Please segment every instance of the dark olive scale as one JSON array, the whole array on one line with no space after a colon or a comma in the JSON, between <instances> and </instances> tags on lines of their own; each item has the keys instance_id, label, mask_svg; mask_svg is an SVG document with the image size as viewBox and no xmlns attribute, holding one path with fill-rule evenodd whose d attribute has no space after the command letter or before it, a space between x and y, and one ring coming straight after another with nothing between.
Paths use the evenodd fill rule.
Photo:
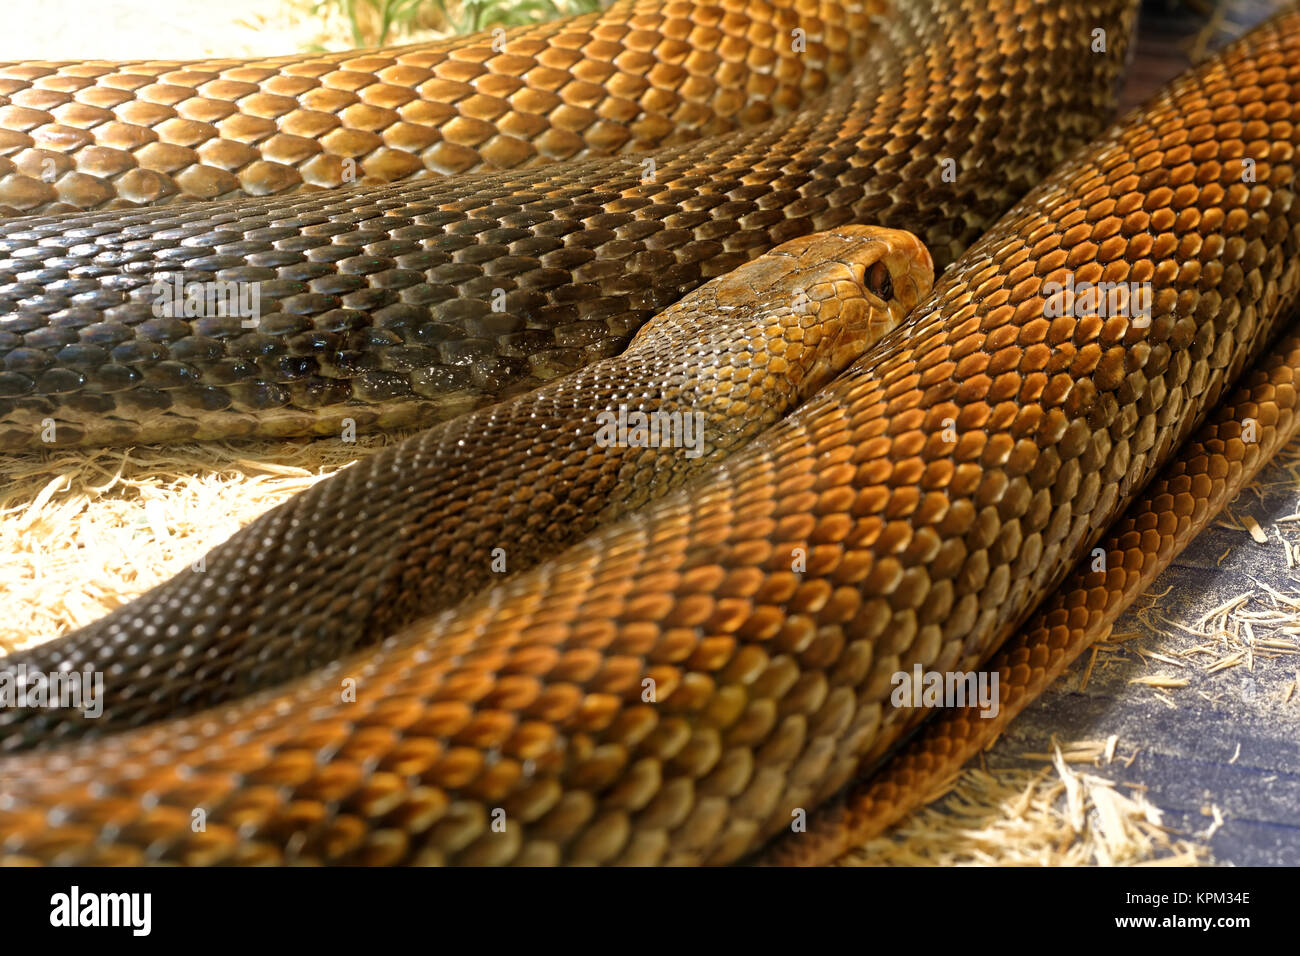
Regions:
<instances>
[{"instance_id":1,"label":"dark olive scale","mask_svg":"<svg viewBox=\"0 0 1300 956\"><path fill-rule=\"evenodd\" d=\"M291 399L291 392L282 385L259 382L247 384L237 384L230 387L234 404L251 411L256 411L279 408L288 404Z\"/></svg>"},{"instance_id":2,"label":"dark olive scale","mask_svg":"<svg viewBox=\"0 0 1300 956\"><path fill-rule=\"evenodd\" d=\"M287 308L288 304L295 300L291 299L280 302L281 312L262 317L257 323L257 331L263 334L277 337L296 335L306 332L311 328L311 322L307 315L315 314L315 309L311 312L300 312L296 309Z\"/></svg>"},{"instance_id":3,"label":"dark olive scale","mask_svg":"<svg viewBox=\"0 0 1300 956\"><path fill-rule=\"evenodd\" d=\"M32 296L39 295L42 287L38 283L16 282L7 282L0 285L0 295L7 299L14 300L24 299ZM39 319L34 315L27 315L28 319Z\"/></svg>"},{"instance_id":4,"label":"dark olive scale","mask_svg":"<svg viewBox=\"0 0 1300 956\"><path fill-rule=\"evenodd\" d=\"M84 367L91 370L108 363L111 358L111 353L108 349L75 341L75 336L72 336L75 342L58 350L56 357L59 363L71 368L77 368ZM173 344L173 354L175 354L175 344ZM177 357L183 360L183 355Z\"/></svg>"},{"instance_id":5,"label":"dark olive scale","mask_svg":"<svg viewBox=\"0 0 1300 956\"><path fill-rule=\"evenodd\" d=\"M399 297L395 293L385 290L374 288L366 288L347 293L341 297L341 302L345 308L362 311L370 312L399 301Z\"/></svg>"},{"instance_id":6,"label":"dark olive scale","mask_svg":"<svg viewBox=\"0 0 1300 956\"><path fill-rule=\"evenodd\" d=\"M434 395L444 392L454 392L469 388L472 381L469 369L448 365L436 365L411 373L412 388L417 394Z\"/></svg>"},{"instance_id":7,"label":"dark olive scale","mask_svg":"<svg viewBox=\"0 0 1300 956\"><path fill-rule=\"evenodd\" d=\"M210 250L201 248L181 247L160 248L154 251L156 259L161 263L177 266L182 266L188 263L192 263L197 260L210 257ZM192 269L203 270L202 266L192 266Z\"/></svg>"},{"instance_id":8,"label":"dark olive scale","mask_svg":"<svg viewBox=\"0 0 1300 956\"><path fill-rule=\"evenodd\" d=\"M310 328L289 338L289 354L297 356L331 354L339 349L343 341L341 333L322 331Z\"/></svg>"},{"instance_id":9,"label":"dark olive scale","mask_svg":"<svg viewBox=\"0 0 1300 956\"><path fill-rule=\"evenodd\" d=\"M313 295L328 295L336 297L367 287L363 277L332 274L314 277L306 280Z\"/></svg>"},{"instance_id":10,"label":"dark olive scale","mask_svg":"<svg viewBox=\"0 0 1300 956\"><path fill-rule=\"evenodd\" d=\"M355 349L345 349L335 354L332 358L331 370L346 376L356 375L377 368L382 360L381 356L372 352Z\"/></svg>"},{"instance_id":11,"label":"dark olive scale","mask_svg":"<svg viewBox=\"0 0 1300 956\"><path fill-rule=\"evenodd\" d=\"M273 358L283 355L287 352L287 346L284 341L276 337L259 333L252 333L240 337L228 350L229 354L239 357L252 359Z\"/></svg>"},{"instance_id":12,"label":"dark olive scale","mask_svg":"<svg viewBox=\"0 0 1300 956\"><path fill-rule=\"evenodd\" d=\"M131 367L115 364L110 361L85 371L88 388L101 393L119 392L133 387L142 380L142 373Z\"/></svg>"},{"instance_id":13,"label":"dark olive scale","mask_svg":"<svg viewBox=\"0 0 1300 956\"><path fill-rule=\"evenodd\" d=\"M368 275L389 270L395 268L396 264L392 259L369 256L354 256L340 261L336 264L341 274L349 275Z\"/></svg>"},{"instance_id":14,"label":"dark olive scale","mask_svg":"<svg viewBox=\"0 0 1300 956\"><path fill-rule=\"evenodd\" d=\"M300 404L305 407L316 408L324 407L345 401L351 397L352 389L348 382L312 375L301 381L290 380L290 393L295 404Z\"/></svg>"},{"instance_id":15,"label":"dark olive scale","mask_svg":"<svg viewBox=\"0 0 1300 956\"><path fill-rule=\"evenodd\" d=\"M164 389L176 389L195 384L201 380L201 374L197 368L180 362L166 361L147 365L142 373L144 383L150 387Z\"/></svg>"},{"instance_id":16,"label":"dark olive scale","mask_svg":"<svg viewBox=\"0 0 1300 956\"><path fill-rule=\"evenodd\" d=\"M51 368L39 373L35 377L34 393L41 395L58 395L76 392L86 384L86 376L72 369L64 368Z\"/></svg>"},{"instance_id":17,"label":"dark olive scale","mask_svg":"<svg viewBox=\"0 0 1300 956\"><path fill-rule=\"evenodd\" d=\"M56 360L54 356L41 349L26 347L20 347L8 352L4 357L4 366L8 371L25 372L34 372L46 369L54 365Z\"/></svg>"},{"instance_id":18,"label":"dark olive scale","mask_svg":"<svg viewBox=\"0 0 1300 956\"><path fill-rule=\"evenodd\" d=\"M387 290L400 290L423 286L425 279L423 273L397 268L394 261L394 267L376 276L373 281L377 288Z\"/></svg>"},{"instance_id":19,"label":"dark olive scale","mask_svg":"<svg viewBox=\"0 0 1300 956\"><path fill-rule=\"evenodd\" d=\"M12 398L30 394L34 389L34 381L30 376L10 371L0 371L0 398Z\"/></svg>"},{"instance_id":20,"label":"dark olive scale","mask_svg":"<svg viewBox=\"0 0 1300 956\"><path fill-rule=\"evenodd\" d=\"M173 403L171 396L165 391L141 384L125 392L119 394L116 399L120 404L130 408L138 413L145 413L162 411L170 409ZM236 390L231 394L239 394Z\"/></svg>"},{"instance_id":21,"label":"dark olive scale","mask_svg":"<svg viewBox=\"0 0 1300 956\"><path fill-rule=\"evenodd\" d=\"M354 310L340 309L333 309L313 318L313 326L318 332L327 333L342 333L363 330L369 327L369 317L362 313Z\"/></svg>"},{"instance_id":22,"label":"dark olive scale","mask_svg":"<svg viewBox=\"0 0 1300 956\"><path fill-rule=\"evenodd\" d=\"M162 343L173 343L190 335L192 330L190 325L175 318L169 317L146 319L138 327L138 334L152 341Z\"/></svg>"},{"instance_id":23,"label":"dark olive scale","mask_svg":"<svg viewBox=\"0 0 1300 956\"><path fill-rule=\"evenodd\" d=\"M443 362L449 365L462 366L473 366L476 362L489 358L494 354L495 350L492 342L485 339L462 339L441 344L438 350Z\"/></svg>"},{"instance_id":24,"label":"dark olive scale","mask_svg":"<svg viewBox=\"0 0 1300 956\"><path fill-rule=\"evenodd\" d=\"M276 371L277 377L286 382L292 382L316 374L320 371L319 361L313 356L305 356L285 355L278 358L276 362Z\"/></svg>"},{"instance_id":25,"label":"dark olive scale","mask_svg":"<svg viewBox=\"0 0 1300 956\"><path fill-rule=\"evenodd\" d=\"M56 294L68 294L68 290L76 291L76 280L68 279L66 270L55 268L43 268L16 274L20 281L46 286L47 291Z\"/></svg>"},{"instance_id":26,"label":"dark olive scale","mask_svg":"<svg viewBox=\"0 0 1300 956\"><path fill-rule=\"evenodd\" d=\"M78 266L67 269L69 275L80 278L106 279L117 275L116 270L111 266L88 262Z\"/></svg>"},{"instance_id":27,"label":"dark olive scale","mask_svg":"<svg viewBox=\"0 0 1300 956\"><path fill-rule=\"evenodd\" d=\"M376 402L409 397L412 393L407 377L397 372L378 369L364 372L355 379L353 389L356 396L367 401Z\"/></svg>"},{"instance_id":28,"label":"dark olive scale","mask_svg":"<svg viewBox=\"0 0 1300 956\"><path fill-rule=\"evenodd\" d=\"M473 345L438 351L443 361L460 362L470 353L484 363L477 396L452 385L443 408L429 384L460 376L421 375L421 402L374 410L359 419L388 427L432 421L540 384L551 376L621 348L645 319L695 287L786 239L854 219L919 230L942 268L1030 183L1101 122L1099 104L1119 66L1113 54L1068 53L1079 37L1061 37L1062 72L1040 95L1011 97L1001 83L931 87L932 77L976 68L930 23L896 11L877 22L872 58L863 58L850 78L804 112L788 114L764 126L663 148L655 154L655 180L643 182L640 159L602 159L377 189L311 193L66 217L13 220L0 226L0 309L37 316L68 309L74 288L78 304L109 311L129 302L152 306L152 283L183 267L185 281L260 282L260 313L316 315L339 308L375 313L399 304L421 308L428 323L458 326ZM316 404L296 422L215 416L194 429L173 420L105 423L105 441L167 440L167 433L248 435L332 431L345 410L322 417ZM51 410L14 407L0 421L0 437L9 448L41 445L40 426ZM955 183L944 183L922 151L953 157L962 172ZM1029 71L1030 53L1006 53L979 70ZM357 374L394 365L346 357L331 372ZM244 329L214 338L239 356L258 350L238 342L258 330ZM368 385L343 401L361 404L382 391ZM97 423L78 420L78 440L93 440ZM506 292L506 314L491 312L498 289ZM220 361L191 351L178 361L201 363ZM996 124L996 139L987 138L977 116ZM272 362L262 372L272 384L280 368ZM41 284L15 278L38 270ZM902 69L920 57L925 69ZM402 344L429 344L425 336Z\"/></svg>"},{"instance_id":29,"label":"dark olive scale","mask_svg":"<svg viewBox=\"0 0 1300 956\"><path fill-rule=\"evenodd\" d=\"M325 312L339 307L341 301L338 296L317 291L311 291L289 296L280 300L276 305L281 312L293 315L309 316ZM259 317L257 327L262 330L267 322L281 320L281 315Z\"/></svg>"},{"instance_id":30,"label":"dark olive scale","mask_svg":"<svg viewBox=\"0 0 1300 956\"><path fill-rule=\"evenodd\" d=\"M60 296L41 294L25 299L24 310L30 313L47 316L69 306L69 299L64 296Z\"/></svg>"},{"instance_id":31,"label":"dark olive scale","mask_svg":"<svg viewBox=\"0 0 1300 956\"><path fill-rule=\"evenodd\" d=\"M219 361L202 365L203 379L206 384L217 386L232 385L258 377L260 373L259 366L254 362L242 359L223 358Z\"/></svg>"},{"instance_id":32,"label":"dark olive scale","mask_svg":"<svg viewBox=\"0 0 1300 956\"><path fill-rule=\"evenodd\" d=\"M169 355L168 351L163 345L138 338L133 338L115 346L111 351L112 360L117 363L131 367L141 368L144 375L144 367L151 363L160 363Z\"/></svg>"},{"instance_id":33,"label":"dark olive scale","mask_svg":"<svg viewBox=\"0 0 1300 956\"><path fill-rule=\"evenodd\" d=\"M236 316L206 316L193 319L192 326L195 334L204 339L217 343L218 347L225 348L221 344L221 340L237 338L247 334L249 330L243 327L241 318Z\"/></svg>"},{"instance_id":34,"label":"dark olive scale","mask_svg":"<svg viewBox=\"0 0 1300 956\"><path fill-rule=\"evenodd\" d=\"M94 391L84 390L63 399L77 410L89 415L97 414L102 415L112 413L117 404L108 390ZM86 387L94 387L94 376L86 375Z\"/></svg>"}]
</instances>

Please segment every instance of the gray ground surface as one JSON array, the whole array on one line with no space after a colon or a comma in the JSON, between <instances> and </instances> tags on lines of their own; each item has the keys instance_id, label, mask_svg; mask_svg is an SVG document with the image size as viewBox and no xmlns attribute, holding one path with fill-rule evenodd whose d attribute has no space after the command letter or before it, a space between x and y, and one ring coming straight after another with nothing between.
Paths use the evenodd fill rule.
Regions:
<instances>
[{"instance_id":1,"label":"gray ground surface","mask_svg":"<svg viewBox=\"0 0 1300 956\"><path fill-rule=\"evenodd\" d=\"M1300 687L1300 655L1273 648L1247 648L1244 624L1250 622L1255 642L1300 643L1300 522L1276 522L1300 511L1296 465L1300 458L1300 442L1294 442L1233 505L1225 519L1205 531L1112 631L1116 637L1136 636L1101 649L1091 667L1088 653L1014 724L989 754L989 766L1023 763L1020 754L1049 752L1054 734L1062 741L1119 737L1118 755L1136 755L1129 765L1114 760L1101 772L1115 781L1145 788L1145 795L1165 813L1164 824L1208 845L1215 863L1300 865ZM1178 5L1148 3L1143 11L1139 46L1123 97L1123 108L1135 107L1183 68L1198 50L1220 47L1283 4L1274 0L1234 0L1199 32ZM1202 622L1203 615L1245 595L1248 601L1225 621ZM1256 543L1233 516L1251 516L1268 536L1268 544ZM1163 689L1130 682L1154 676L1189 681L1185 687ZM1245 661L1210 672L1216 663L1244 651ZM1296 567L1288 567L1286 547L1294 548ZM1180 662L1182 667L1150 656L1152 652ZM1228 636L1213 636L1223 622ZM1215 826L1216 807L1224 822Z\"/></svg>"},{"instance_id":2,"label":"gray ground surface","mask_svg":"<svg viewBox=\"0 0 1300 956\"><path fill-rule=\"evenodd\" d=\"M1287 548L1300 553L1300 520L1284 521L1300 512L1297 478L1300 442L1293 442L1216 524L1203 532L1113 629L1110 643L1100 646L1090 669L1088 652L1017 720L989 754L989 766L1024 763L1021 754L1049 752L1053 735L1064 741L1118 737L1118 756L1136 755L1130 766L1117 759L1098 771L1116 782L1145 788L1145 795L1166 814L1163 823L1208 846L1214 863L1300 865L1300 643L1300 563L1288 568ZM1268 541L1259 544L1246 529L1229 526L1253 518ZM1132 682L1153 677L1187 682L1186 686L1165 688ZM1229 614L1206 615L1245 596L1245 602ZM1216 807L1223 824L1214 826Z\"/></svg>"}]
</instances>

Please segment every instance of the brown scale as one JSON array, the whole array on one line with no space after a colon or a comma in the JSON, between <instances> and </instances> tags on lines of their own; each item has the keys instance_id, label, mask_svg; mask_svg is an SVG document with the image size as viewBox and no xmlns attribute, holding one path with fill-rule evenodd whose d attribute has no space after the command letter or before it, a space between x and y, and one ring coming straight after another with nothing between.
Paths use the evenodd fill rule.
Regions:
<instances>
[{"instance_id":1,"label":"brown scale","mask_svg":"<svg viewBox=\"0 0 1300 956\"><path fill-rule=\"evenodd\" d=\"M894 13L885 0L791 0L703 3L686 0L622 0L604 11L511 31L503 45L491 31L424 44L374 50L236 60L54 63L39 61L0 64L0 215L43 214L333 188L352 182L371 186L433 174L454 174L655 148L749 127L798 108L842 77L867 48L869 16Z\"/></svg>"},{"instance_id":2,"label":"brown scale","mask_svg":"<svg viewBox=\"0 0 1300 956\"><path fill-rule=\"evenodd\" d=\"M915 714L889 704L890 676L917 663L938 671L988 659L1168 460L1292 312L1300 282L1300 211L1292 191L1300 91L1300 14L1292 13L1253 33L1078 154L1007 215L943 277L915 316L793 415L696 481L479 598L416 624L374 651L342 661L288 687L198 716L2 762L1 848L15 860L106 861L591 862L724 862L744 857L828 798L899 741ZM1045 316L1044 283L1075 280L1151 281L1154 293L1149 325L1121 316ZM1242 184L1241 158L1256 159L1256 183ZM207 832L190 831L193 808L206 809ZM356 680L356 702L339 702L344 679Z\"/></svg>"},{"instance_id":3,"label":"brown scale","mask_svg":"<svg viewBox=\"0 0 1300 956\"><path fill-rule=\"evenodd\" d=\"M103 664L105 647L131 647L114 668L103 712L87 720L75 709L0 708L0 751L88 734L96 735L206 707L306 673L542 560L595 528L682 484L688 477L746 443L825 385L928 295L933 279L928 253L910 233L855 226L792 241L702 287L651 320L623 354L594 364L537 391L426 431L322 482L266 514L205 556L201 570L192 569L75 633L0 661L0 672L76 670ZM599 413L620 414L626 424L631 413L676 416L676 424L658 434L692 444L632 448L629 435L602 433ZM179 608L189 608L179 633L160 643L140 639ZM350 516L344 521L320 521L322 515Z\"/></svg>"},{"instance_id":4,"label":"brown scale","mask_svg":"<svg viewBox=\"0 0 1300 956\"><path fill-rule=\"evenodd\" d=\"M1300 336L1292 331L1269 352L1127 511L1101 541L1106 571L1091 571L1092 557L1078 567L983 668L998 673L999 708L995 718L981 717L978 706L944 710L927 723L918 738L894 755L877 773L845 795L844 801L816 816L807 833L782 839L762 859L769 864L800 865L826 863L877 835L936 792L944 780L1002 733L1006 726L1110 626L1257 473L1300 429ZM1245 441L1243 431L1247 418L1256 423L1254 440Z\"/></svg>"},{"instance_id":5,"label":"brown scale","mask_svg":"<svg viewBox=\"0 0 1300 956\"><path fill-rule=\"evenodd\" d=\"M243 437L336 434L351 420L359 430L431 424L524 391L622 349L646 319L697 286L792 238L853 223L904 229L921 237L941 270L1075 146L1099 131L1120 74L1133 17L1132 0L1104 0L1063 9L1022 0L985 11L985 0L943 0L929 11L907 2L869 34L870 52L828 94L765 124L656 150L653 182L640 158L593 159L382 187L0 221L0 450ZM189 283L231 282L259 292L260 317L252 328L239 316L159 317L156 302L178 276ZM1107 53L1090 52L1098 25L1108 30ZM971 23L998 39L970 45Z\"/></svg>"}]
</instances>

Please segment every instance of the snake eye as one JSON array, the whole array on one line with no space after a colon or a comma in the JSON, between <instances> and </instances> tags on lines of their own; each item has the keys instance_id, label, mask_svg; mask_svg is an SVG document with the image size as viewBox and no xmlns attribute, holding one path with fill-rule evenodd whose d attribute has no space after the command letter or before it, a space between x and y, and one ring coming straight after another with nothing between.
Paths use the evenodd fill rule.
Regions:
<instances>
[{"instance_id":1,"label":"snake eye","mask_svg":"<svg viewBox=\"0 0 1300 956\"><path fill-rule=\"evenodd\" d=\"M893 297L893 289L892 280L888 269L883 262L876 262L866 271L865 280L867 288L873 293L882 299L887 300Z\"/></svg>"}]
</instances>

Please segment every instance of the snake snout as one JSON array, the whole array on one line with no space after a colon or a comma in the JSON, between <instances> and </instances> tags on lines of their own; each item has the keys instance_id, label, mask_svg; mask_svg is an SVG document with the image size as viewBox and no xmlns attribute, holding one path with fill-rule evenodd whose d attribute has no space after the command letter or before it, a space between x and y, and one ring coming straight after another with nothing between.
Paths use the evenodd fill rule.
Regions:
<instances>
[{"instance_id":1,"label":"snake snout","mask_svg":"<svg viewBox=\"0 0 1300 956\"><path fill-rule=\"evenodd\" d=\"M830 381L899 324L929 292L933 281L933 264L924 244L910 233L879 227L854 225L808 236L782 246L779 251L798 260L804 276L800 283L816 290L823 342L803 384L806 394Z\"/></svg>"}]
</instances>

